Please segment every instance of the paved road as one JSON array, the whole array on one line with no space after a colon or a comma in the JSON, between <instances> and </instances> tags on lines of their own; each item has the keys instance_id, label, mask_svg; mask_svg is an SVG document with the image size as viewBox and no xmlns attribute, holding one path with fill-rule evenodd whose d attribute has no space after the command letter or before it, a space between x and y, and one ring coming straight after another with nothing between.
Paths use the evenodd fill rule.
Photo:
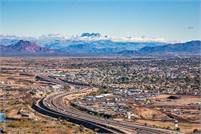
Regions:
<instances>
[{"instance_id":1,"label":"paved road","mask_svg":"<svg viewBox=\"0 0 201 134\"><path fill-rule=\"evenodd\" d=\"M34 106L35 109L42 113L52 117L64 119L75 123L84 125L84 126L93 130L98 130L99 133L131 133L136 134L134 133L151 134L176 134L176 132L168 130L155 128L148 127L142 126L127 122L111 120L112 119L105 119L90 115L84 112L78 110L71 106L66 106L63 102L63 98L76 93L78 92L67 92L69 93L63 92L59 92L61 93L52 94L38 101Z\"/></svg>"},{"instance_id":2,"label":"paved road","mask_svg":"<svg viewBox=\"0 0 201 134\"><path fill-rule=\"evenodd\" d=\"M69 111L69 113L67 114L62 110L57 109L56 107L56 110L53 104L50 104L46 102L46 100L48 98L43 98L35 103L32 107L33 108L37 111L45 115L53 117L59 119L64 119L77 124L82 125L88 128L98 132L99 133L116 133L114 134L120 133L124 133L116 129L111 129L109 128L105 125L99 124L93 121L87 120L83 119L85 118L80 118L78 114L75 114Z\"/></svg>"}]
</instances>

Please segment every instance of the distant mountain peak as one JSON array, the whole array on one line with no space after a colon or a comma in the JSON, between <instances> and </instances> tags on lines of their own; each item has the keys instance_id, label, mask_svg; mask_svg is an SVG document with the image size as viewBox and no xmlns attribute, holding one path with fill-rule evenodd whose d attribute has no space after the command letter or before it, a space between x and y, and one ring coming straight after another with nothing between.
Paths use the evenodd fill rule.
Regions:
<instances>
[{"instance_id":1,"label":"distant mountain peak","mask_svg":"<svg viewBox=\"0 0 201 134\"><path fill-rule=\"evenodd\" d=\"M81 37L101 37L101 34L99 33L83 33L82 32Z\"/></svg>"},{"instance_id":2,"label":"distant mountain peak","mask_svg":"<svg viewBox=\"0 0 201 134\"><path fill-rule=\"evenodd\" d=\"M15 44L12 45L30 45L32 43L29 41L24 40L20 40Z\"/></svg>"},{"instance_id":3,"label":"distant mountain peak","mask_svg":"<svg viewBox=\"0 0 201 134\"><path fill-rule=\"evenodd\" d=\"M15 44L11 45L10 48L11 48L18 51L30 52L33 53L41 50L42 48L36 44L29 41L24 40L20 40Z\"/></svg>"},{"instance_id":4,"label":"distant mountain peak","mask_svg":"<svg viewBox=\"0 0 201 134\"><path fill-rule=\"evenodd\" d=\"M48 48L42 47L38 45L33 42L25 40L19 40L18 42L8 46L2 46L0 52L1 50L2 54L16 55L19 54L46 54L53 53L56 51Z\"/></svg>"}]
</instances>

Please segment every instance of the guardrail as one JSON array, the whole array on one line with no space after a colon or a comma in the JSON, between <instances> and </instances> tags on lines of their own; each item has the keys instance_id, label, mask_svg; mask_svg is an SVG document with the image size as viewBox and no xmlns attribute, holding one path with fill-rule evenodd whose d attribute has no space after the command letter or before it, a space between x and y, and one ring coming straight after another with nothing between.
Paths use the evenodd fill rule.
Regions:
<instances>
[{"instance_id":1,"label":"guardrail","mask_svg":"<svg viewBox=\"0 0 201 134\"><path fill-rule=\"evenodd\" d=\"M76 124L83 125L85 127L95 131L99 133L114 133L114 131L118 131L118 133L124 133L119 130L113 130L113 128L111 129L107 127L109 126L104 125L89 121L80 119L77 118L69 115L67 115L57 112L44 108L43 109L43 105L41 101L37 102L39 103L33 103L32 108L40 113L54 118L66 120Z\"/></svg>"}]
</instances>

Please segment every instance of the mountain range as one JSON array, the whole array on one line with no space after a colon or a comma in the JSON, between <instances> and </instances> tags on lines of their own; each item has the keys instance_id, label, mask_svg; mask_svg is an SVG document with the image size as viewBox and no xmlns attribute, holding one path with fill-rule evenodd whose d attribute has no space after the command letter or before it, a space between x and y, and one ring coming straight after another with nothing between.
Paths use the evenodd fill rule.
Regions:
<instances>
[{"instance_id":1,"label":"mountain range","mask_svg":"<svg viewBox=\"0 0 201 134\"><path fill-rule=\"evenodd\" d=\"M119 53L119 54L124 55L200 55L201 53L201 41L197 40L195 41L191 41L183 43L168 44L166 45L150 47L144 47L137 51L127 50L125 50Z\"/></svg>"},{"instance_id":2,"label":"mountain range","mask_svg":"<svg viewBox=\"0 0 201 134\"><path fill-rule=\"evenodd\" d=\"M136 38L127 37L129 38L124 38L120 40L114 39L107 36L103 36L98 33L84 33L79 36L68 38L57 36L51 35L38 38L23 38L11 36L0 36L0 55L58 55L143 55L174 54L172 55L179 54L200 54L201 50L201 41L197 40L198 41L192 41L181 43L177 43L171 44L164 42L156 40L145 40L147 41L139 40L134 39Z\"/></svg>"}]
</instances>

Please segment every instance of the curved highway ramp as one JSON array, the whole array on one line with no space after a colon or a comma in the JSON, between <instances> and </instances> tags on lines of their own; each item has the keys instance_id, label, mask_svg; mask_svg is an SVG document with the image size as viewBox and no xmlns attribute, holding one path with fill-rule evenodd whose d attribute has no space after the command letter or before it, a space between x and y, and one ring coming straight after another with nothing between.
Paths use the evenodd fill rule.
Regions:
<instances>
[{"instance_id":1,"label":"curved highway ramp","mask_svg":"<svg viewBox=\"0 0 201 134\"><path fill-rule=\"evenodd\" d=\"M79 125L82 125L87 128L94 130L95 132L102 133L108 133L121 134L125 133L134 134L138 133L141 134L176 134L177 132L164 129L162 129L147 127L129 123L125 122L120 122L109 119L107 120L90 115L86 113L80 111L70 106L64 106L62 102L63 98L76 92L72 92L66 93L67 92L63 92L61 93L53 94L46 97L40 100L39 100L32 105L32 108L41 113L42 114L56 118L66 120Z\"/></svg>"}]
</instances>

